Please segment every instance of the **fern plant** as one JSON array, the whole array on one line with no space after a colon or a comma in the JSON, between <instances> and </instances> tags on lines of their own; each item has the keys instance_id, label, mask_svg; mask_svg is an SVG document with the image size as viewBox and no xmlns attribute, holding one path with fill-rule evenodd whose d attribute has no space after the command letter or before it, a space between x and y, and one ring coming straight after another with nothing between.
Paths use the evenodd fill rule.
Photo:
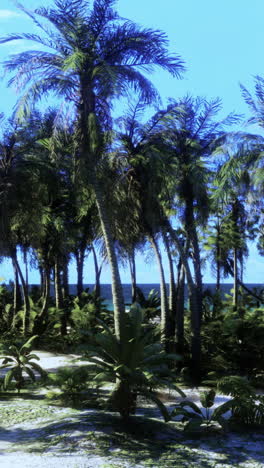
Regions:
<instances>
[{"instance_id":1,"label":"fern plant","mask_svg":"<svg viewBox=\"0 0 264 468\"><path fill-rule=\"evenodd\" d=\"M26 381L24 376L26 373L30 380L34 382L36 380L35 373L36 371L42 377L46 377L46 372L42 369L40 365L33 361L40 359L37 355L31 353L33 342L36 338L36 336L33 336L23 345L19 349L17 346L13 345L9 347L9 353L3 356L0 356L0 359L3 359L2 365L0 367L1 369L5 368L9 368L5 376L3 386L4 390L7 390L13 380L15 380L18 393L20 393L20 391L25 385Z\"/></svg>"},{"instance_id":2,"label":"fern plant","mask_svg":"<svg viewBox=\"0 0 264 468\"><path fill-rule=\"evenodd\" d=\"M217 386L220 392L233 396L231 409L232 413L231 419L231 423L238 425L256 427L264 425L264 397L256 394L254 390L246 379L238 376L228 376L230 377L223 378L219 381Z\"/></svg>"}]
</instances>

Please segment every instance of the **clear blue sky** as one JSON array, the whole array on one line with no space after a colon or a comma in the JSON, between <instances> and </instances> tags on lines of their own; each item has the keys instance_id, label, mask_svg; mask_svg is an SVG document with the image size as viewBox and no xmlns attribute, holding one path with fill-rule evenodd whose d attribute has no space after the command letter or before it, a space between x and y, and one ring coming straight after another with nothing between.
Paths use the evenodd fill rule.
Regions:
<instances>
[{"instance_id":1,"label":"clear blue sky","mask_svg":"<svg viewBox=\"0 0 264 468\"><path fill-rule=\"evenodd\" d=\"M224 0L220 2L209 0L139 0L117 0L117 7L119 14L145 27L160 29L168 34L170 51L179 54L185 62L187 70L182 80L174 79L164 72L158 72L153 75L152 80L159 90L165 105L168 97L176 98L187 93L203 96L208 98L221 97L223 104L223 115L233 111L248 115L248 110L240 94L239 83L245 85L248 89L253 90L253 76L258 75L264 76L264 60L263 56L264 36L263 20L264 16L264 0ZM0 36L19 31L32 31L32 22L17 10L11 0L1 0L0 9ZM253 246L247 264L245 278L247 282L263 282L263 258L258 256ZM158 273L154 260L147 264L142 257L138 262L138 283L158 282ZM4 79L0 84L1 108L8 116L16 100L14 91L6 89ZM11 53L15 53L28 49L28 44L22 40L0 46L0 62ZM23 0L25 7L34 8L43 4L47 6L51 1ZM12 276L10 267L5 263L0 266L0 275L8 279ZM93 282L93 267L88 264L86 278L87 282ZM105 283L110 282L110 275L106 268L101 281ZM213 281L209 270L204 273L204 281L209 282ZM124 282L129 282L129 275L123 270L122 275ZM38 276L32 272L30 282L38 281ZM70 281L75 282L74 268L72 265Z\"/></svg>"}]
</instances>

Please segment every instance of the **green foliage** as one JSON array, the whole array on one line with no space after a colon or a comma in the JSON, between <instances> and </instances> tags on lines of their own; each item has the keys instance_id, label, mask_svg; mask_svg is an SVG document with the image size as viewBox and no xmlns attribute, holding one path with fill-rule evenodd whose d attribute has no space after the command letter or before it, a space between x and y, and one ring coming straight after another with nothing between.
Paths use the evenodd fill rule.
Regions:
<instances>
[{"instance_id":1,"label":"green foliage","mask_svg":"<svg viewBox=\"0 0 264 468\"><path fill-rule=\"evenodd\" d=\"M226 303L222 302L222 310L218 309L217 313L203 324L201 335L202 339L203 365L205 373L214 371L224 375L227 368L230 374L240 374L248 375L251 379L262 371L264 359L264 313L262 308L251 308L250 305L245 305L236 311L228 304L229 298Z\"/></svg>"},{"instance_id":2,"label":"green foliage","mask_svg":"<svg viewBox=\"0 0 264 468\"><path fill-rule=\"evenodd\" d=\"M121 414L123 418L127 418L135 409L137 396L141 394L154 401L162 412L165 420L168 420L168 413L164 406L155 395L154 388L162 386L170 386L175 389L184 397L184 393L178 388L173 385L173 380L168 367L169 362L179 359L179 356L166 354L162 346L158 341L158 335L153 329L144 327L143 322L144 315L142 310L139 305L135 303L131 307L130 311L124 317L122 342L120 344L113 332L105 323L100 321L101 329L100 333L94 335L90 335L90 344L85 356L88 359L94 364L94 369L96 372L95 379L99 385L108 382L117 382L111 400L114 407Z\"/></svg>"},{"instance_id":3,"label":"green foliage","mask_svg":"<svg viewBox=\"0 0 264 468\"><path fill-rule=\"evenodd\" d=\"M242 397L240 396L247 397L252 396L255 394L254 390L251 386L247 379L243 378L239 376L227 376L229 377L224 377L217 382L217 387L220 392L224 394L230 395L233 397Z\"/></svg>"},{"instance_id":4,"label":"green foliage","mask_svg":"<svg viewBox=\"0 0 264 468\"><path fill-rule=\"evenodd\" d=\"M145 316L147 320L152 319L160 315L160 299L158 291L152 289L149 293L147 298L145 298L144 294L141 289L138 286L136 289L136 293L137 301L143 309Z\"/></svg>"},{"instance_id":5,"label":"green foliage","mask_svg":"<svg viewBox=\"0 0 264 468\"><path fill-rule=\"evenodd\" d=\"M60 388L60 393L53 393L49 392L47 395L48 398L52 398L56 397L65 402L73 402L75 403L80 401L82 396L82 392L86 391L89 384L89 380L91 380L91 373L87 367L88 366L82 366L76 369L72 368L63 368L59 369L56 373L52 373L48 374L48 386L52 386Z\"/></svg>"},{"instance_id":6,"label":"green foliage","mask_svg":"<svg viewBox=\"0 0 264 468\"><path fill-rule=\"evenodd\" d=\"M236 426L242 425L249 427L258 427L264 425L264 397L256 394L254 390L246 379L236 376L230 376L221 379L217 385L218 389L223 393L233 396L231 409L232 413L231 422Z\"/></svg>"},{"instance_id":7,"label":"green foliage","mask_svg":"<svg viewBox=\"0 0 264 468\"><path fill-rule=\"evenodd\" d=\"M232 412L232 422L236 426L242 425L248 427L264 427L264 397L255 395L246 395L244 396L240 396L233 399Z\"/></svg>"},{"instance_id":8,"label":"green foliage","mask_svg":"<svg viewBox=\"0 0 264 468\"><path fill-rule=\"evenodd\" d=\"M1 334L5 333L10 328L10 324L12 315L13 305L13 295L11 290L9 290L5 284L1 284L3 285L0 285L0 328Z\"/></svg>"},{"instance_id":9,"label":"green foliage","mask_svg":"<svg viewBox=\"0 0 264 468\"><path fill-rule=\"evenodd\" d=\"M71 318L73 322L74 326L77 331L86 330L94 330L98 328L97 318L105 318L107 312L109 316L109 314L104 304L103 298L96 296L95 292L89 293L88 291L84 291L80 296L76 296L73 300L73 307L71 311Z\"/></svg>"},{"instance_id":10,"label":"green foliage","mask_svg":"<svg viewBox=\"0 0 264 468\"><path fill-rule=\"evenodd\" d=\"M12 292L10 289L9 290L5 284L1 284L0 287L0 305L1 307L6 305L8 303L12 301Z\"/></svg>"},{"instance_id":11,"label":"green foliage","mask_svg":"<svg viewBox=\"0 0 264 468\"><path fill-rule=\"evenodd\" d=\"M232 400L228 401L217 407L215 410L211 411L210 408L214 405L216 393L213 389L203 392L200 394L201 408L195 403L189 400L185 400L181 402L175 407L170 416L172 418L176 416L182 416L182 422L187 422L183 430L193 433L212 432L220 432L224 429L226 429L226 422L222 415L232 408Z\"/></svg>"},{"instance_id":12,"label":"green foliage","mask_svg":"<svg viewBox=\"0 0 264 468\"><path fill-rule=\"evenodd\" d=\"M3 361L1 368L7 368L9 369L5 375L3 389L7 390L12 380L16 380L16 387L19 393L21 389L25 386L26 382L25 378L23 374L24 372L28 376L31 381L35 382L36 378L35 375L35 371L42 376L40 377L45 377L46 373L41 367L41 366L33 361L40 360L38 356L30 352L32 348L33 342L36 338L36 336L33 336L23 345L19 349L17 346L13 345L9 347L9 353L6 355L0 357Z\"/></svg>"}]
</instances>

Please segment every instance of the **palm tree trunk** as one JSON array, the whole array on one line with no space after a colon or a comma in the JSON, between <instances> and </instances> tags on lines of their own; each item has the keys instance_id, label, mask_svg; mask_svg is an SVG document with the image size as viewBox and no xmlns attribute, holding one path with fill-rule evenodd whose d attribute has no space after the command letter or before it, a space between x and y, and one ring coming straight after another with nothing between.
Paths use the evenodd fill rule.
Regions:
<instances>
[{"instance_id":1,"label":"palm tree trunk","mask_svg":"<svg viewBox=\"0 0 264 468\"><path fill-rule=\"evenodd\" d=\"M182 261L186 276L189 293L189 297L191 313L191 351L192 361L191 365L193 374L196 381L199 381L200 374L201 352L201 345L200 330L201 318L200 320L201 312L201 308L198 300L197 293L196 285L194 284L187 258L187 249L184 249L179 238L168 221L167 225L167 229L172 239L174 240Z\"/></svg>"},{"instance_id":2,"label":"palm tree trunk","mask_svg":"<svg viewBox=\"0 0 264 468\"><path fill-rule=\"evenodd\" d=\"M237 250L238 249L234 248L233 257L234 262L234 266L233 273L234 271L233 280L233 307L235 311L237 309L238 301L238 267Z\"/></svg>"},{"instance_id":3,"label":"palm tree trunk","mask_svg":"<svg viewBox=\"0 0 264 468\"><path fill-rule=\"evenodd\" d=\"M39 264L38 267L40 278L40 287L41 295L42 299L44 297L45 287L44 275L43 266Z\"/></svg>"},{"instance_id":4,"label":"palm tree trunk","mask_svg":"<svg viewBox=\"0 0 264 468\"><path fill-rule=\"evenodd\" d=\"M28 252L27 248L24 248L23 257L24 255L25 272L25 282L27 290L28 290L29 282L28 264Z\"/></svg>"},{"instance_id":5,"label":"palm tree trunk","mask_svg":"<svg viewBox=\"0 0 264 468\"><path fill-rule=\"evenodd\" d=\"M177 249L179 254L185 271L188 287L191 291L194 291L195 287L190 268L188 261L188 255L186 250L183 246L182 243L177 234L172 227L168 221L166 225L167 230Z\"/></svg>"},{"instance_id":6,"label":"palm tree trunk","mask_svg":"<svg viewBox=\"0 0 264 468\"><path fill-rule=\"evenodd\" d=\"M77 295L79 296L82 294L83 290L83 275L84 263L86 246L85 248L81 248L76 251L75 254L76 263L77 273Z\"/></svg>"},{"instance_id":7,"label":"palm tree trunk","mask_svg":"<svg viewBox=\"0 0 264 468\"><path fill-rule=\"evenodd\" d=\"M122 336L123 318L125 313L125 309L122 285L118 266L117 257L115 250L109 221L106 209L105 208L102 192L98 182L95 176L93 183L93 187L95 194L99 217L104 238L105 245L109 264L110 265L112 282L112 293L114 309L114 321L116 338L120 341L122 341Z\"/></svg>"},{"instance_id":8,"label":"palm tree trunk","mask_svg":"<svg viewBox=\"0 0 264 468\"><path fill-rule=\"evenodd\" d=\"M131 279L131 293L132 303L136 302L136 294L137 296L136 289L137 285L136 278L136 269L135 256L135 252L133 248L132 250L129 254L128 260L129 262L130 273Z\"/></svg>"},{"instance_id":9,"label":"palm tree trunk","mask_svg":"<svg viewBox=\"0 0 264 468\"><path fill-rule=\"evenodd\" d=\"M193 262L195 282L195 289L191 295L190 300L192 304L191 312L192 334L191 352L192 356L192 371L194 376L194 380L199 381L200 377L201 351L201 339L200 335L203 309L202 298L203 286L202 282L200 250L194 216L192 200L186 200L186 218L185 227L188 237L193 249Z\"/></svg>"},{"instance_id":10,"label":"palm tree trunk","mask_svg":"<svg viewBox=\"0 0 264 468\"><path fill-rule=\"evenodd\" d=\"M99 268L96 252L95 249L93 245L91 245L91 249L93 254L94 263L95 273L95 283L94 290L96 298L99 298L101 294L100 276L101 274L102 268L102 264Z\"/></svg>"},{"instance_id":11,"label":"palm tree trunk","mask_svg":"<svg viewBox=\"0 0 264 468\"><path fill-rule=\"evenodd\" d=\"M43 330L42 326L47 314L49 304L50 294L50 267L46 266L46 267L42 269L43 277L43 282L44 290L42 298L43 296L43 302L41 311L39 315L35 318L34 322L33 331L33 335L38 334L42 334Z\"/></svg>"},{"instance_id":12,"label":"palm tree trunk","mask_svg":"<svg viewBox=\"0 0 264 468\"><path fill-rule=\"evenodd\" d=\"M137 395L135 391L131 389L131 385L128 381L124 379L125 380L118 380L115 388L112 393L111 398L113 406L113 409L119 412L124 422L128 422L130 414L135 414L136 407Z\"/></svg>"},{"instance_id":13,"label":"palm tree trunk","mask_svg":"<svg viewBox=\"0 0 264 468\"><path fill-rule=\"evenodd\" d=\"M60 319L61 323L61 335L63 336L67 334L67 321L66 310L64 307L63 295L62 291L61 278L61 262L59 256L56 256L56 258L54 268L55 293L55 299L56 307L59 311L61 315Z\"/></svg>"},{"instance_id":14,"label":"palm tree trunk","mask_svg":"<svg viewBox=\"0 0 264 468\"><path fill-rule=\"evenodd\" d=\"M68 296L69 298L69 284L68 265L68 259L66 255L64 259L63 257L62 268L62 294L64 301Z\"/></svg>"},{"instance_id":15,"label":"palm tree trunk","mask_svg":"<svg viewBox=\"0 0 264 468\"><path fill-rule=\"evenodd\" d=\"M176 332L175 336L176 344L176 352L182 354L184 350L184 313L185 291L185 271L183 266L181 260L179 261L178 270L179 272L178 277L177 298L176 321Z\"/></svg>"},{"instance_id":16,"label":"palm tree trunk","mask_svg":"<svg viewBox=\"0 0 264 468\"><path fill-rule=\"evenodd\" d=\"M82 130L81 151L81 156L85 165L85 172L89 174L90 182L95 194L95 199L106 250L111 272L111 282L114 311L114 318L115 334L118 341L122 342L123 334L123 325L125 312L125 308L123 290L118 266L118 262L111 230L111 226L104 199L102 188L96 172L96 168L98 160L102 154L103 148L100 124L96 116L96 97L91 83L87 77L80 76L80 99L78 109L80 122L80 126Z\"/></svg>"},{"instance_id":17,"label":"palm tree trunk","mask_svg":"<svg viewBox=\"0 0 264 468\"><path fill-rule=\"evenodd\" d=\"M200 249L199 247L197 234L195 229L195 232L193 232L192 244L193 248L193 260L195 279L196 287L196 291L197 301L199 309L199 315L198 320L201 326L202 318L202 312L203 308L202 303L202 297L203 287L201 269Z\"/></svg>"},{"instance_id":18,"label":"palm tree trunk","mask_svg":"<svg viewBox=\"0 0 264 468\"><path fill-rule=\"evenodd\" d=\"M174 267L168 239L165 233L163 233L163 240L168 259L169 273L169 310L168 333L169 340L173 340L175 335L175 328L176 324L175 317L176 319L177 297L177 292L174 273Z\"/></svg>"},{"instance_id":19,"label":"palm tree trunk","mask_svg":"<svg viewBox=\"0 0 264 468\"><path fill-rule=\"evenodd\" d=\"M169 310L165 278L164 270L163 268L161 255L159 250L158 245L156 240L151 233L148 237L155 254L159 269L160 277L160 286L161 308L161 340L167 347L168 331Z\"/></svg>"},{"instance_id":20,"label":"palm tree trunk","mask_svg":"<svg viewBox=\"0 0 264 468\"><path fill-rule=\"evenodd\" d=\"M24 304L23 326L23 335L25 335L29 332L30 316L30 305L27 287L26 288L26 283L21 270L20 266L18 262L16 253L16 249L12 249L11 255L12 261L16 269L21 282L22 292Z\"/></svg>"},{"instance_id":21,"label":"palm tree trunk","mask_svg":"<svg viewBox=\"0 0 264 468\"><path fill-rule=\"evenodd\" d=\"M220 292L220 288L221 272L221 267L220 256L221 252L220 241L220 226L219 221L218 221L216 229L217 229L216 246L216 268L217 272L216 281L216 292Z\"/></svg>"},{"instance_id":22,"label":"palm tree trunk","mask_svg":"<svg viewBox=\"0 0 264 468\"><path fill-rule=\"evenodd\" d=\"M55 300L56 308L61 310L63 307L63 299L61 283L61 267L60 262L58 256L56 256L56 258L54 268L54 272Z\"/></svg>"},{"instance_id":23,"label":"palm tree trunk","mask_svg":"<svg viewBox=\"0 0 264 468\"><path fill-rule=\"evenodd\" d=\"M14 261L12 257L12 263L14 275L14 288L13 307L12 316L10 316L8 321L12 329L14 327L15 323L15 317L18 311L20 310L22 302L20 287L19 280L18 272Z\"/></svg>"},{"instance_id":24,"label":"palm tree trunk","mask_svg":"<svg viewBox=\"0 0 264 468\"><path fill-rule=\"evenodd\" d=\"M41 316L45 315L48 308L49 301L50 297L50 269L49 267L45 267L44 273L45 277L45 287L44 292L43 303L41 312Z\"/></svg>"}]
</instances>

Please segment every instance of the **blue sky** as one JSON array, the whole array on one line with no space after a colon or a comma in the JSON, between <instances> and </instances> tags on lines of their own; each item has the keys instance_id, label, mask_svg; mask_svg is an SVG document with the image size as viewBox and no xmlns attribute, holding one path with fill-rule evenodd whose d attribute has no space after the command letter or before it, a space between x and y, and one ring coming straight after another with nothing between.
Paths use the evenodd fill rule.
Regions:
<instances>
[{"instance_id":1,"label":"blue sky","mask_svg":"<svg viewBox=\"0 0 264 468\"><path fill-rule=\"evenodd\" d=\"M137 0L118 0L116 5L120 15L130 19L145 27L163 30L168 34L170 51L179 54L185 62L187 70L182 80L174 79L164 72L157 72L152 76L152 80L160 92L164 105L169 97L177 98L188 93L212 98L221 97L223 104L222 117L232 111L248 115L248 110L241 96L239 83L245 85L249 90L253 90L255 74L264 76L263 46L264 42L264 30L263 26L264 8L264 0L223 0L219 2L208 0ZM18 10L10 0L1 0L0 9L0 36L19 31L32 32L32 22ZM263 278L263 259L257 255L256 250L252 245L250 257L247 263L245 278L247 282L261 282ZM158 282L158 271L154 261L145 262L142 257L138 262L138 283ZM5 78L0 84L1 105L0 110L9 115L16 100L15 91L6 89ZM18 53L29 46L23 41L0 45L0 62L11 53ZM51 4L51 1L23 0L23 5L29 8ZM0 275L8 279L12 276L11 267L6 263L0 266ZM93 282L93 268L89 261L87 268L87 282ZM101 280L105 283L110 282L110 275L106 268ZM209 269L204 274L204 281L209 282L213 281ZM129 283L129 273L122 270L122 280ZM74 266L72 264L70 281L75 282ZM31 272L30 282L38 281L38 276Z\"/></svg>"}]
</instances>

